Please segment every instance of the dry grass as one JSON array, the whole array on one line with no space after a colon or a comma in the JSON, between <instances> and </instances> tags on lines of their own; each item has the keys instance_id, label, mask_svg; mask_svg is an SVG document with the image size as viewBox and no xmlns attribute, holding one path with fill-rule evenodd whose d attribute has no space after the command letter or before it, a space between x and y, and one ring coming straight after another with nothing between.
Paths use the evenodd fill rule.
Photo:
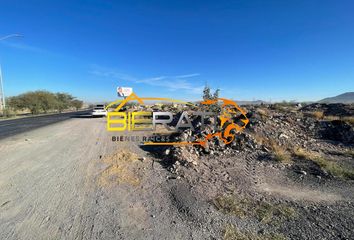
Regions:
<instances>
[{"instance_id":1,"label":"dry grass","mask_svg":"<svg viewBox=\"0 0 354 240\"><path fill-rule=\"evenodd\" d=\"M297 148L294 148L293 152L295 156L300 158L305 159L311 160L316 157L318 156L318 154L311 151L307 151L303 148L295 147Z\"/></svg>"},{"instance_id":2,"label":"dry grass","mask_svg":"<svg viewBox=\"0 0 354 240\"><path fill-rule=\"evenodd\" d=\"M257 108L256 111L258 114L265 116L269 116L269 110L265 108Z\"/></svg>"},{"instance_id":3,"label":"dry grass","mask_svg":"<svg viewBox=\"0 0 354 240\"><path fill-rule=\"evenodd\" d=\"M242 218L246 217L248 213L246 208L244 207L247 206L247 209L250 204L248 200L249 199L237 199L233 196L218 196L213 202L217 209L221 211L226 214L230 214L235 215L241 218Z\"/></svg>"},{"instance_id":4,"label":"dry grass","mask_svg":"<svg viewBox=\"0 0 354 240\"><path fill-rule=\"evenodd\" d=\"M287 147L279 145L276 141L272 139L268 139L268 138L262 135L258 134L253 134L253 137L257 143L263 145L267 148L271 150L273 153L274 159L279 162L285 163L289 163L292 162L291 157L291 155L287 149Z\"/></svg>"},{"instance_id":5,"label":"dry grass","mask_svg":"<svg viewBox=\"0 0 354 240\"><path fill-rule=\"evenodd\" d=\"M328 116L324 116L323 119L325 120L332 121L336 120L340 120L340 117L336 116L330 116L332 115Z\"/></svg>"},{"instance_id":6,"label":"dry grass","mask_svg":"<svg viewBox=\"0 0 354 240\"><path fill-rule=\"evenodd\" d=\"M274 159L279 162L286 163L290 163L291 161L291 154L289 153L285 147L281 146L274 141L272 140L270 140L268 144L272 151L273 151Z\"/></svg>"},{"instance_id":7,"label":"dry grass","mask_svg":"<svg viewBox=\"0 0 354 240\"><path fill-rule=\"evenodd\" d=\"M268 109L264 108L257 108L256 110L256 114L257 112L260 116L262 120L263 121L265 121L268 117L269 119L270 113L270 111Z\"/></svg>"},{"instance_id":8,"label":"dry grass","mask_svg":"<svg viewBox=\"0 0 354 240\"><path fill-rule=\"evenodd\" d=\"M311 151L308 151L302 148L298 148L294 149L294 155L300 158L310 160L316 163L322 169L335 176L342 178L349 179L353 179L354 181L354 168L349 168L344 167L333 161L327 159L323 157L319 154Z\"/></svg>"},{"instance_id":9,"label":"dry grass","mask_svg":"<svg viewBox=\"0 0 354 240\"><path fill-rule=\"evenodd\" d=\"M351 125L354 125L354 117L350 116L343 117L328 115L330 116L323 116L323 119L328 121L341 120Z\"/></svg>"},{"instance_id":10,"label":"dry grass","mask_svg":"<svg viewBox=\"0 0 354 240\"><path fill-rule=\"evenodd\" d=\"M319 119L317 120L323 119L324 115L324 112L322 111L316 111L311 113L310 113L314 118Z\"/></svg>"},{"instance_id":11,"label":"dry grass","mask_svg":"<svg viewBox=\"0 0 354 240\"><path fill-rule=\"evenodd\" d=\"M354 149L350 149L344 152L345 157L346 156L349 156L353 158L354 158Z\"/></svg>"},{"instance_id":12,"label":"dry grass","mask_svg":"<svg viewBox=\"0 0 354 240\"><path fill-rule=\"evenodd\" d=\"M296 104L292 102L280 102L278 103L272 104L272 109L276 110L274 111L283 112L290 112L296 110L297 108Z\"/></svg>"},{"instance_id":13,"label":"dry grass","mask_svg":"<svg viewBox=\"0 0 354 240\"><path fill-rule=\"evenodd\" d=\"M230 224L225 227L223 239L226 240L283 240L287 239L282 235L280 234L260 234L247 231L241 231L236 227Z\"/></svg>"},{"instance_id":14,"label":"dry grass","mask_svg":"<svg viewBox=\"0 0 354 240\"><path fill-rule=\"evenodd\" d=\"M216 208L226 214L231 214L237 216L241 218L252 217L263 223L267 224L271 223L276 224L283 221L294 218L296 215L296 211L294 208L287 206L283 204L279 204L273 205L265 201L256 201L252 199L243 198L239 198L235 196L231 195L225 196L220 196L216 198L213 202Z\"/></svg>"},{"instance_id":15,"label":"dry grass","mask_svg":"<svg viewBox=\"0 0 354 240\"><path fill-rule=\"evenodd\" d=\"M349 124L354 125L354 117L352 116L350 117L344 117L341 119Z\"/></svg>"},{"instance_id":16,"label":"dry grass","mask_svg":"<svg viewBox=\"0 0 354 240\"><path fill-rule=\"evenodd\" d=\"M260 134L255 133L251 135L253 136L253 137L257 143L261 145L265 145L269 140L264 136Z\"/></svg>"},{"instance_id":17,"label":"dry grass","mask_svg":"<svg viewBox=\"0 0 354 240\"><path fill-rule=\"evenodd\" d=\"M100 174L98 181L101 186L108 186L113 184L117 184L126 183L131 185L136 186L140 184L140 179L138 175L134 170L134 165L138 160L137 155L133 153L124 151L120 151L118 152L104 158L103 158L102 162L108 165L106 169Z\"/></svg>"}]
</instances>

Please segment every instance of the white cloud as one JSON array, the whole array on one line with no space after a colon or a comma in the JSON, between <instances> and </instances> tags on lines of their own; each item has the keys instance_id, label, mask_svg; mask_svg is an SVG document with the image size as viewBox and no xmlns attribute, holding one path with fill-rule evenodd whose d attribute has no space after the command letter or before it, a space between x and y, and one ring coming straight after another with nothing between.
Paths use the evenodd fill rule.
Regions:
<instances>
[{"instance_id":1,"label":"white cloud","mask_svg":"<svg viewBox=\"0 0 354 240\"><path fill-rule=\"evenodd\" d=\"M198 73L191 73L193 74L189 74L176 76L174 77L178 78L188 78L195 77L201 75Z\"/></svg>"},{"instance_id":2,"label":"white cloud","mask_svg":"<svg viewBox=\"0 0 354 240\"><path fill-rule=\"evenodd\" d=\"M205 86L199 85L194 84L186 79L196 77L200 75L199 73L194 73L181 75L169 76L161 76L139 79L130 75L124 74L120 72L113 69L109 69L100 67L96 65L93 65L94 70L90 71L90 73L98 76L116 78L126 81L128 81L139 84L146 84L146 85L162 87L169 91L184 91L187 93L196 94L200 94Z\"/></svg>"},{"instance_id":3,"label":"white cloud","mask_svg":"<svg viewBox=\"0 0 354 240\"><path fill-rule=\"evenodd\" d=\"M11 42L1 41L1 45L2 44L5 46L22 50L35 52L44 53L48 53L48 51L44 50L44 49L33 46L28 45L23 43L17 43Z\"/></svg>"}]
</instances>

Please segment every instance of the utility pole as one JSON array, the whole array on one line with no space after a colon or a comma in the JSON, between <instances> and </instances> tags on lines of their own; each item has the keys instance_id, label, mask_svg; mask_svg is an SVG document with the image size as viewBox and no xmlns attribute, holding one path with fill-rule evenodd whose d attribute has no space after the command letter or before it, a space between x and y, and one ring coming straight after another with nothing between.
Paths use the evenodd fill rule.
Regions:
<instances>
[{"instance_id":1,"label":"utility pole","mask_svg":"<svg viewBox=\"0 0 354 240\"><path fill-rule=\"evenodd\" d=\"M3 85L3 81L1 65L0 66L0 110L4 113L6 105L5 98L4 90ZM11 34L9 35L5 35L7 36L0 37L0 41L5 40L9 38L18 37L23 37L22 35L18 34Z\"/></svg>"},{"instance_id":2,"label":"utility pole","mask_svg":"<svg viewBox=\"0 0 354 240\"><path fill-rule=\"evenodd\" d=\"M0 99L1 103L0 106L0 110L2 110L4 112L6 105L5 101L5 97L3 87L2 73L1 64L0 67Z\"/></svg>"}]
</instances>

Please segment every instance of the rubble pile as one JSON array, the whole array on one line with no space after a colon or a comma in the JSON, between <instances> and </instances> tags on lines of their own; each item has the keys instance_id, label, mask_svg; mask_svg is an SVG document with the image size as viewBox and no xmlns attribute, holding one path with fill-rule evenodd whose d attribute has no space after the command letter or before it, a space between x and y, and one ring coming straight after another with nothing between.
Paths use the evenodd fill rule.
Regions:
<instances>
[{"instance_id":1,"label":"rubble pile","mask_svg":"<svg viewBox=\"0 0 354 240\"><path fill-rule=\"evenodd\" d=\"M216 137L208 141L205 146L197 145L189 145L181 147L179 146L172 146L164 150L163 151L163 158L171 163L171 167L170 170L175 173L178 173L180 167L192 167L196 168L200 163L200 158L204 156L218 157L232 154L233 152L237 151L241 148L241 144L240 137L244 138L246 134L238 134L234 141L227 145L220 139ZM201 139L207 135L215 133L214 127L214 123L211 121L206 122L206 126L202 129L200 125L195 128L194 131L186 130L176 135L172 138L174 142L180 142L187 141L194 138L195 142L199 139Z\"/></svg>"},{"instance_id":2,"label":"rubble pile","mask_svg":"<svg viewBox=\"0 0 354 240\"><path fill-rule=\"evenodd\" d=\"M249 153L255 151L260 151L271 156L272 152L272 143L280 146L290 152L299 147L319 151L315 148L324 140L329 140L338 141L344 144L353 144L354 134L353 126L339 120L330 121L320 120L302 113L302 110L298 111L291 108L287 111L280 112L273 109L272 106L253 106L249 107L247 116L250 121L247 127L244 131L235 134L234 140L229 144L225 145L223 141L217 137L210 139L205 147L197 145L179 146L172 146L164 149L162 154L163 158L170 163L170 170L177 175L182 167L193 168L197 170L203 157L210 157L218 159L222 161L223 157L227 157L242 152ZM178 142L193 138L198 139L211 133L214 133L214 123L211 119L202 130L198 124L194 131L188 130L174 135L174 141ZM347 111L348 107L346 105L344 109L336 109L337 113ZM334 109L328 108L332 113ZM197 119L192 120L197 122Z\"/></svg>"},{"instance_id":3,"label":"rubble pile","mask_svg":"<svg viewBox=\"0 0 354 240\"><path fill-rule=\"evenodd\" d=\"M331 140L346 144L353 144L354 129L352 125L342 120L334 120L318 119L314 116L303 114L305 107L300 109L299 111L289 108L287 112L280 112L272 109L272 106L268 106L264 108L255 107L251 108L249 113L250 123L247 130L252 136L264 138L270 140L276 141L280 146L284 146L288 148L299 147L308 147L309 143L319 140ZM324 106L320 109L316 108L316 110L322 110L332 114L344 114L338 116L343 117L348 115L346 114L352 114L352 105L336 104L312 104L307 110L311 109L314 110L313 106Z\"/></svg>"},{"instance_id":4,"label":"rubble pile","mask_svg":"<svg viewBox=\"0 0 354 240\"><path fill-rule=\"evenodd\" d=\"M337 141L342 142L348 144L354 144L354 132L353 125L352 121L346 121L346 119L352 119L354 116L354 104L325 104L315 103L301 108L301 112L323 112L323 119L317 121L316 128L317 137L329 140Z\"/></svg>"},{"instance_id":5,"label":"rubble pile","mask_svg":"<svg viewBox=\"0 0 354 240\"><path fill-rule=\"evenodd\" d=\"M320 122L319 130L318 130L320 137L330 140L344 142L342 143L354 144L354 130L352 126L344 121L340 120L335 120L331 121L324 121Z\"/></svg>"},{"instance_id":6,"label":"rubble pile","mask_svg":"<svg viewBox=\"0 0 354 240\"><path fill-rule=\"evenodd\" d=\"M303 107L299 110L302 112L315 112L317 111L322 112L326 116L336 116L343 117L350 116L354 116L354 105L352 104L346 104L336 103L330 104L318 103L314 103Z\"/></svg>"}]
</instances>

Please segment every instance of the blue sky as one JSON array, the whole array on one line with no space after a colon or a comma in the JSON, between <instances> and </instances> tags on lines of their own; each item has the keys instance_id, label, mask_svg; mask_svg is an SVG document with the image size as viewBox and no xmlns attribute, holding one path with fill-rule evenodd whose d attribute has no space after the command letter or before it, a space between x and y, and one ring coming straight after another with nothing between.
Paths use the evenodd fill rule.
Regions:
<instances>
[{"instance_id":1,"label":"blue sky","mask_svg":"<svg viewBox=\"0 0 354 240\"><path fill-rule=\"evenodd\" d=\"M134 1L32 1L2 0L0 4L0 37L8 34L17 33L23 34L24 38L14 38L0 41L0 60L3 71L5 94L9 96L32 90L42 89L68 92L87 101L116 100L116 86L132 86L137 94L141 96L171 97L179 99L194 100L201 98L201 90L206 82L213 88L220 88L222 97L244 100L260 99L276 101L284 100L315 100L354 90L354 1L310 1L306 0L290 1L253 1L249 0L237 1L183 1Z\"/></svg>"}]
</instances>

